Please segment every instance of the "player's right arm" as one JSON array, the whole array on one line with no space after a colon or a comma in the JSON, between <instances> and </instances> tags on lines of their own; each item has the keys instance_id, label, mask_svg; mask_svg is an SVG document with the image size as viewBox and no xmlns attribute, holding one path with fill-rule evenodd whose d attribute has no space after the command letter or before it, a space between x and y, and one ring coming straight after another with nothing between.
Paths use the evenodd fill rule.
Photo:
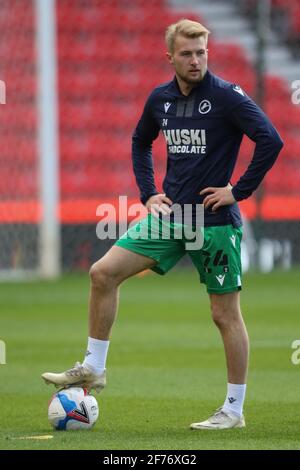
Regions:
<instances>
[{"instance_id":1,"label":"player's right arm","mask_svg":"<svg viewBox=\"0 0 300 470\"><path fill-rule=\"evenodd\" d=\"M142 203L146 205L147 201L153 196L158 194L155 184L154 175L152 153L152 143L158 136L160 128L158 123L155 119L152 112L154 98L152 93L146 103L141 117L133 134L132 141L132 154L133 168L137 184L140 191L140 199Z\"/></svg>"}]
</instances>

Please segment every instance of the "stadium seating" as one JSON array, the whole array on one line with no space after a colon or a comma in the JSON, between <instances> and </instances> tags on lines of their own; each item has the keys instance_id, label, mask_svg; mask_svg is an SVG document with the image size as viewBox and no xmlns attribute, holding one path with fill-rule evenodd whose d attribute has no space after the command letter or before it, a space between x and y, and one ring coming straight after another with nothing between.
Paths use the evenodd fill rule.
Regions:
<instances>
[{"instance_id":1,"label":"stadium seating","mask_svg":"<svg viewBox=\"0 0 300 470\"><path fill-rule=\"evenodd\" d=\"M141 0L111 0L104 2L97 0L56 0L57 28L59 115L61 171L61 194L63 199L115 197L122 193L137 197L138 193L132 172L130 155L131 135L141 113L147 96L153 87L172 78L172 71L164 55L164 33L166 26L182 17L171 10L166 2L159 0L148 2ZM26 13L18 0L1 0L0 28L4 39L0 45L0 65L1 77L8 83L11 106L2 107L0 115L0 134L4 137L0 159L2 167L0 186L1 199L37 198L37 118L36 107L37 89L36 70L35 23L33 2L29 1ZM269 75L266 79L265 109L284 137L286 146L280 160L266 181L265 190L268 194L292 193L299 194L300 183L296 162L299 162L299 144L300 110L290 102L290 91L279 77ZM238 44L226 44L226 48L212 39L209 44L210 67L214 72L231 81L239 83L250 96L255 96L256 79L253 66L248 60L243 49ZM290 29L294 39L300 36L300 12L299 1L272 0L273 12L285 11L292 25ZM154 145L154 157L158 185L160 189L166 166L165 142L161 137ZM253 144L245 138L233 180L237 179L247 166L253 150ZM186 12L184 16L202 21L193 13ZM16 164L17 169L12 170L12 161ZM250 9L252 0L247 0ZM13 184L10 175L15 175Z\"/></svg>"},{"instance_id":2,"label":"stadium seating","mask_svg":"<svg viewBox=\"0 0 300 470\"><path fill-rule=\"evenodd\" d=\"M284 40L291 46L295 54L299 57L300 33L300 4L298 0L271 0L271 17L273 25L279 33Z\"/></svg>"}]
</instances>

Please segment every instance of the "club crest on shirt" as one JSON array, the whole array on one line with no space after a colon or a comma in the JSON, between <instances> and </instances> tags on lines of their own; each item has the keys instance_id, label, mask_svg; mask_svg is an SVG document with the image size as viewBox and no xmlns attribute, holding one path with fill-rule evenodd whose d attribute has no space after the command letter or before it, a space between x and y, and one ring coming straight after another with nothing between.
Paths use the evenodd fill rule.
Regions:
<instances>
[{"instance_id":1,"label":"club crest on shirt","mask_svg":"<svg viewBox=\"0 0 300 470\"><path fill-rule=\"evenodd\" d=\"M204 114L206 114L211 110L212 106L209 100L205 99L201 101L199 105L199 113Z\"/></svg>"}]
</instances>

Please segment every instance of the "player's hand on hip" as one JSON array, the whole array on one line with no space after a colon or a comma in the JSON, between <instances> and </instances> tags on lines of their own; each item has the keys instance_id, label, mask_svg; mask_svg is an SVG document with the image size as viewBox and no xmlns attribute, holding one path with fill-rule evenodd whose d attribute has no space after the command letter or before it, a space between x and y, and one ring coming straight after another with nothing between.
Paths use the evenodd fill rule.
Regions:
<instances>
[{"instance_id":1,"label":"player's hand on hip","mask_svg":"<svg viewBox=\"0 0 300 470\"><path fill-rule=\"evenodd\" d=\"M232 204L236 202L236 201L232 193L232 187L230 183L225 187L208 187L202 190L199 194L202 195L209 194L203 199L204 208L207 209L211 207L211 211L216 211L219 207Z\"/></svg>"},{"instance_id":2,"label":"player's hand on hip","mask_svg":"<svg viewBox=\"0 0 300 470\"><path fill-rule=\"evenodd\" d=\"M170 214L172 211L170 208L171 204L172 206L172 201L164 194L158 194L151 196L146 203L146 207L150 213L154 216L159 217L159 213L166 215Z\"/></svg>"}]
</instances>

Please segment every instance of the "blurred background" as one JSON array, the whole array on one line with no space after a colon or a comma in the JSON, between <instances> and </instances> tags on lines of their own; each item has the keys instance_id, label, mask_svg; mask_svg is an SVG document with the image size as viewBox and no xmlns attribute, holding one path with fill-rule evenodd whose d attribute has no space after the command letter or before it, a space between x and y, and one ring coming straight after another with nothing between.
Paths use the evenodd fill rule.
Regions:
<instances>
[{"instance_id":1,"label":"blurred background","mask_svg":"<svg viewBox=\"0 0 300 470\"><path fill-rule=\"evenodd\" d=\"M157 85L172 79L172 71L165 58L164 32L167 26L183 17L200 21L211 30L209 45L209 68L225 79L237 83L264 108L282 136L285 146L277 162L255 195L240 204L245 222L245 237L243 249L244 270L253 269L269 272L278 267L287 270L300 263L300 105L292 102L293 87L300 76L300 0L294 0L186 0L0 0L0 80L6 84L6 103L0 104L0 276L5 279L25 277L31 275L51 278L68 271L84 271L110 247L114 241L98 239L96 235L96 206L106 202L117 205L119 195L127 195L130 202L138 202L139 196L131 165L131 136L149 92ZM160 137L154 145L153 151L157 186L160 191L166 168L165 141ZM253 148L252 142L244 138L233 182L244 172L251 159Z\"/></svg>"}]
</instances>

